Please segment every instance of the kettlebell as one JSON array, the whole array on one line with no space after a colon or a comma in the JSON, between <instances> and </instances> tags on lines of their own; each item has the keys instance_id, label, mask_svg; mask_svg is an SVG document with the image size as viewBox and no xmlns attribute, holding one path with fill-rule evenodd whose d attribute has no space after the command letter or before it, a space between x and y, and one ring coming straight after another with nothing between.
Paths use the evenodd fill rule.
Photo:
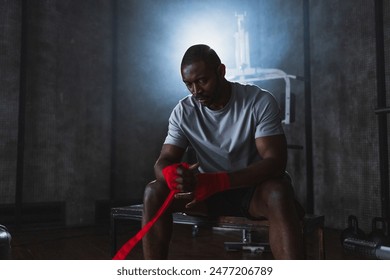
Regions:
<instances>
[{"instance_id":1,"label":"kettlebell","mask_svg":"<svg viewBox=\"0 0 390 280\"><path fill-rule=\"evenodd\" d=\"M384 218L380 217L374 217L372 220L372 232L368 235L368 239L376 243L380 246L382 245L386 245L386 246L390 245L390 241L388 229L388 224L386 220Z\"/></svg>"},{"instance_id":2,"label":"kettlebell","mask_svg":"<svg viewBox=\"0 0 390 280\"><path fill-rule=\"evenodd\" d=\"M342 231L341 236L341 243L343 244L345 239L348 238L361 239L365 239L365 234L358 226L358 220L356 216L352 215L351 214L348 218L348 227Z\"/></svg>"}]
</instances>

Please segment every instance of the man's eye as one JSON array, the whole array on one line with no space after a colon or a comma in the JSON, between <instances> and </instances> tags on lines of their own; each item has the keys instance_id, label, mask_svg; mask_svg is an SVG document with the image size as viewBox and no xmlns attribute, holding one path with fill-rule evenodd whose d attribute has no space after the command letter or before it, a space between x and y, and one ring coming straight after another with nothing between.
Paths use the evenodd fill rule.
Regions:
<instances>
[{"instance_id":1,"label":"man's eye","mask_svg":"<svg viewBox=\"0 0 390 280\"><path fill-rule=\"evenodd\" d=\"M198 81L200 85L203 85L207 83L207 80L205 79L201 79Z\"/></svg>"}]
</instances>

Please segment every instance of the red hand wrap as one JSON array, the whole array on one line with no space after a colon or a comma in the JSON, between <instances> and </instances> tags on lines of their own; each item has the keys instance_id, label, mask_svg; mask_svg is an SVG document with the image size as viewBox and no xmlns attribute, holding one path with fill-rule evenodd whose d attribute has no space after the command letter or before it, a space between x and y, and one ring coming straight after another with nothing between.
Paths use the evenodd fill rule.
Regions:
<instances>
[{"instance_id":1,"label":"red hand wrap","mask_svg":"<svg viewBox=\"0 0 390 280\"><path fill-rule=\"evenodd\" d=\"M170 190L172 190L176 191L176 188L178 184L176 181L177 177L178 179L177 169L178 167L182 167L186 169L190 168L189 167L189 164L184 162L180 163L178 163L168 166L166 166L162 171L163 175Z\"/></svg>"},{"instance_id":2,"label":"red hand wrap","mask_svg":"<svg viewBox=\"0 0 390 280\"><path fill-rule=\"evenodd\" d=\"M199 201L203 200L216 193L224 191L230 188L230 180L228 174L225 172L221 172L217 173L201 173L197 175L197 185L195 191L195 200Z\"/></svg>"},{"instance_id":3,"label":"red hand wrap","mask_svg":"<svg viewBox=\"0 0 390 280\"><path fill-rule=\"evenodd\" d=\"M177 171L177 167L181 166L188 169L189 165L186 163L180 163L165 167L162 171L165 179L171 191L166 199L163 204L152 219L146 224L144 226L138 233L127 241L118 251L113 258L113 260L124 260L137 243L141 240L170 205L174 198L174 196L178 191L176 188L178 184L175 180L178 176Z\"/></svg>"}]
</instances>

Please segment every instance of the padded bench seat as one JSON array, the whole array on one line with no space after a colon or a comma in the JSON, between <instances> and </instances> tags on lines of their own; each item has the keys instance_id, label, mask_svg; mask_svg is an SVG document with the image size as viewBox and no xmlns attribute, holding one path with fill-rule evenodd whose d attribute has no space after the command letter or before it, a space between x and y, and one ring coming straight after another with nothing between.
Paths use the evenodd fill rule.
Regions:
<instances>
[{"instance_id":1,"label":"padded bench seat","mask_svg":"<svg viewBox=\"0 0 390 280\"><path fill-rule=\"evenodd\" d=\"M243 239L241 244L247 244L248 240L246 240L248 235L251 231L268 228L270 223L266 220L251 220L244 217L226 216L221 216L215 219L205 216L188 215L185 213L173 213L173 222L176 224L192 225L193 229L193 235L196 235L200 227L205 227L210 228L214 227L235 229L243 231ZM117 248L116 235L116 224L117 220L131 220L140 221L142 220L143 206L142 204L130 205L132 206L116 207L111 209L111 228L110 232L111 246L111 251L112 257L116 252ZM304 236L314 235L317 245L317 259L325 259L324 242L323 232L324 226L324 216L316 215L305 215L303 222L303 226ZM235 244L228 244L234 247L236 247L237 243Z\"/></svg>"}]
</instances>

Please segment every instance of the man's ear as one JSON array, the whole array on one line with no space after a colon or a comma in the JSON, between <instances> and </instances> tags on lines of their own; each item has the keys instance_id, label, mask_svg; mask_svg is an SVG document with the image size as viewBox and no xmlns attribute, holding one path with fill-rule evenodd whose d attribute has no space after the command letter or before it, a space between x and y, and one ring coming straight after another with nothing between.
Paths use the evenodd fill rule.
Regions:
<instances>
[{"instance_id":1,"label":"man's ear","mask_svg":"<svg viewBox=\"0 0 390 280\"><path fill-rule=\"evenodd\" d=\"M217 72L218 70L218 73L222 78L225 77L226 73L226 66L224 64L220 64L218 67Z\"/></svg>"}]
</instances>

